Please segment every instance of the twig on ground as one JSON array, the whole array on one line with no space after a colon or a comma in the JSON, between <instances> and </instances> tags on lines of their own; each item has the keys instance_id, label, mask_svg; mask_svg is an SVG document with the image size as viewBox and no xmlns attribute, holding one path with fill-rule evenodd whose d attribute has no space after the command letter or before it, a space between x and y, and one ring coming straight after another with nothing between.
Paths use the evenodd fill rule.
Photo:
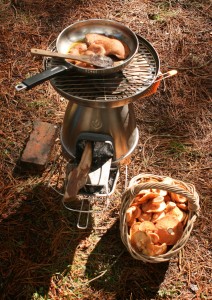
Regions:
<instances>
[{"instance_id":1,"label":"twig on ground","mask_svg":"<svg viewBox=\"0 0 212 300\"><path fill-rule=\"evenodd\" d=\"M94 278L93 278L85 283L86 285L91 283L92 282L105 275L109 270L110 269L116 264L119 259L123 254L125 251L124 249L118 256L114 262L109 266L109 268L103 271L97 276Z\"/></svg>"}]
</instances>

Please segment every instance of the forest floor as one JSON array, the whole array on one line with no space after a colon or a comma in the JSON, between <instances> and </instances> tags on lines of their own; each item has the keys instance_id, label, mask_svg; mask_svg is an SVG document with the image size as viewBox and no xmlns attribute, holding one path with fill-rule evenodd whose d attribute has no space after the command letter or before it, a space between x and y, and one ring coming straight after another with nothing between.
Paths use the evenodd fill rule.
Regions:
<instances>
[{"instance_id":1,"label":"forest floor","mask_svg":"<svg viewBox=\"0 0 212 300\"><path fill-rule=\"evenodd\" d=\"M0 203L0 300L26 299L39 300L46 299L62 300L75 299L134 300L157 299L212 299L211 221L212 195L212 154L211 150L212 132L211 69L211 13L212 3L208 0L111 0L105 1L89 0L85 1L43 0L0 0ZM31 48L47 48L64 28L77 21L92 18L102 18L114 20L122 23L149 41L157 51L160 59L162 73L175 68L178 72L177 75L162 82L154 95L133 102L139 134L139 142L132 156L128 174L130 178L140 173L148 173L168 176L194 184L200 197L200 213L187 243L179 255L174 256L167 262L156 264L146 263L133 259L121 241L119 229L119 214L124 178L124 170L121 171L117 187L110 200L110 204L106 212L92 216L92 226L80 231L76 226L75 216L64 208L61 201L62 197L53 187L58 180L58 171L65 163L61 156L59 138L55 145L54 154L43 173L22 173L18 163L22 152L32 130L34 121L39 120L51 123L60 127L68 101L60 96L54 91L48 81L28 91L16 92L15 85L27 77L43 69L42 58L33 57L30 53Z\"/></svg>"}]
</instances>

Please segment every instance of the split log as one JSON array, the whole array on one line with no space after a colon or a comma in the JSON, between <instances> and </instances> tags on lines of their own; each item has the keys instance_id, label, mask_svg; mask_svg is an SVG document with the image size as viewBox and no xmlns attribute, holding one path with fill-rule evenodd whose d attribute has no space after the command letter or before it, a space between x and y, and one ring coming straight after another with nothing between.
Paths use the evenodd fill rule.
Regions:
<instances>
[{"instance_id":1,"label":"split log","mask_svg":"<svg viewBox=\"0 0 212 300\"><path fill-rule=\"evenodd\" d=\"M68 179L64 196L64 202L72 201L75 200L77 195L79 191L86 183L91 166L92 162L92 146L91 142L87 142L84 149L79 165L70 172L68 176Z\"/></svg>"}]
</instances>

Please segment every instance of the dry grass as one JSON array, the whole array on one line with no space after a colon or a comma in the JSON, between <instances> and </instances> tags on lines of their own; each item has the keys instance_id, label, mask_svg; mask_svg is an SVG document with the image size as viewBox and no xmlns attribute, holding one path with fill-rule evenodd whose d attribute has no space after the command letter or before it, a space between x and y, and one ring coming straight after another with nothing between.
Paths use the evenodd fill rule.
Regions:
<instances>
[{"instance_id":1,"label":"dry grass","mask_svg":"<svg viewBox=\"0 0 212 300\"><path fill-rule=\"evenodd\" d=\"M19 299L66 299L123 299L127 300L146 299L212 299L211 278L212 265L211 260L211 173L211 124L212 119L211 104L211 54L210 41L211 1L179 1L141 0L121 1L114 0L103 2L94 0L82 1L0 0L0 20L1 24L0 39L0 82L1 86L0 127L0 220L0 300ZM37 119L60 125L67 102L58 96L47 83L41 85L28 92L18 93L13 87L22 79L42 69L42 60L30 56L30 47L46 48L57 36L62 29L75 21L89 18L108 18L122 22L151 42L160 55L162 73L173 68L178 69L178 75L163 82L155 95L134 103L138 128L140 133L139 145L134 152L129 170L129 177L142 172L168 175L194 184L199 192L201 203L201 212L189 241L180 256L175 257L168 263L152 265L133 260L124 248L119 236L118 217L123 178L122 171L119 183L106 213L91 220L91 226L86 230L79 231L75 226L76 216L64 209L61 203L61 196L48 185L50 177L51 184L57 183L58 173L51 174L55 166L57 172L64 163L59 156L56 161L51 161L43 174L21 174L16 165L31 130L33 121ZM57 144L55 151L60 151Z\"/></svg>"}]
</instances>

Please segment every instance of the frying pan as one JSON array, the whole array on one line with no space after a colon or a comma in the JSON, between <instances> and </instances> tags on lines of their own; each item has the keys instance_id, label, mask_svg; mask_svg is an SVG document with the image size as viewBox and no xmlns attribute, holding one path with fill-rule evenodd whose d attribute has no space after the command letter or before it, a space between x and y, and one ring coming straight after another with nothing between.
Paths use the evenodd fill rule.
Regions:
<instances>
[{"instance_id":1,"label":"frying pan","mask_svg":"<svg viewBox=\"0 0 212 300\"><path fill-rule=\"evenodd\" d=\"M16 90L28 89L28 90L41 83L56 76L57 75L71 69L74 71L82 73L89 75L87 76L94 75L102 76L115 73L121 70L127 66L131 61L137 52L139 44L137 37L130 29L121 23L112 20L102 19L90 19L88 20L80 21L73 24L67 27L61 32L57 38L56 43L56 51L62 53L67 53L72 45L77 42L84 40L86 34L91 33L103 34L109 37L115 38L126 43L129 48L130 52L128 57L119 64L115 64L114 66L107 68L94 69L84 68L76 65L61 58L61 64L57 66L44 71L24 80L16 86Z\"/></svg>"}]
</instances>

